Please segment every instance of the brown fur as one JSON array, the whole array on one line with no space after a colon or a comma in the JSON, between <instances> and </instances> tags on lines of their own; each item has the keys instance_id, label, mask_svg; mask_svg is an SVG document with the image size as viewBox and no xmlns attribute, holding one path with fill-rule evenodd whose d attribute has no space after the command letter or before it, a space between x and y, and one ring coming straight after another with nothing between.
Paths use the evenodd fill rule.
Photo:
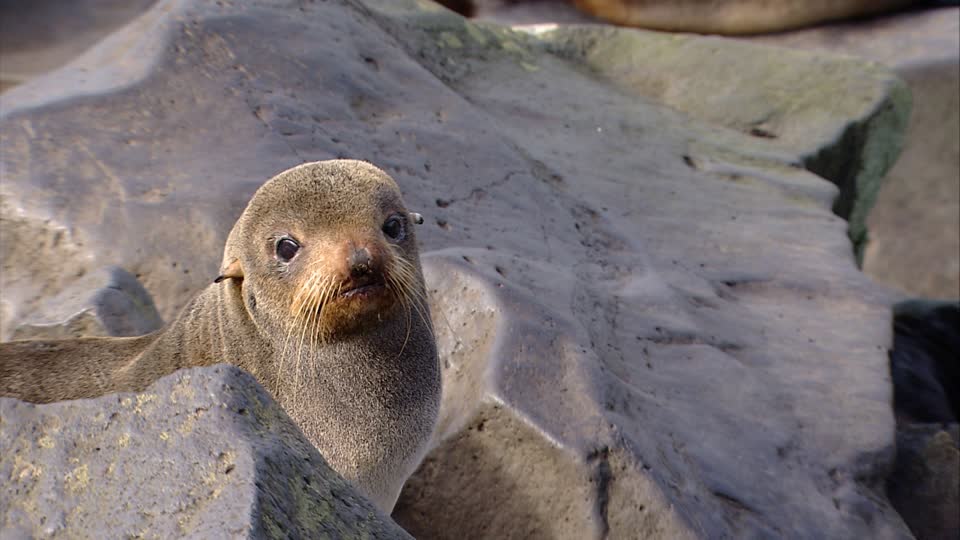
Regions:
<instances>
[{"instance_id":1,"label":"brown fur","mask_svg":"<svg viewBox=\"0 0 960 540\"><path fill-rule=\"evenodd\" d=\"M916 0L574 0L574 4L580 9L597 17L618 24L659 30L738 35L782 31L838 19L873 14L914 4Z\"/></svg>"},{"instance_id":2,"label":"brown fur","mask_svg":"<svg viewBox=\"0 0 960 540\"><path fill-rule=\"evenodd\" d=\"M23 341L0 344L0 394L38 403L99 396L119 391L141 391L161 377L183 368L228 362L247 370L269 389L336 471L355 483L389 514L404 482L422 458L436 418L440 396L440 373L412 223L407 223L406 236L393 243L380 229L389 215L407 215L396 184L384 172L362 161L336 160L302 165L279 174L259 189L231 231L224 252L222 280L205 288L165 329L138 338L96 338L40 342ZM345 254L360 245L372 253L372 265L387 278L386 292L359 299L335 296L331 285L321 308L316 276L340 283L350 277ZM274 254L277 235L291 235L301 242L301 251L286 265Z\"/></svg>"}]
</instances>

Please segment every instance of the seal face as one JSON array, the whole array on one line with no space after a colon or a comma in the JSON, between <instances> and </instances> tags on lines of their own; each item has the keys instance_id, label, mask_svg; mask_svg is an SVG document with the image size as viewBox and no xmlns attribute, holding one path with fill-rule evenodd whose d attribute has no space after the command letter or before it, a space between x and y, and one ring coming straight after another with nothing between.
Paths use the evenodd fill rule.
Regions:
<instances>
[{"instance_id":1,"label":"seal face","mask_svg":"<svg viewBox=\"0 0 960 540\"><path fill-rule=\"evenodd\" d=\"M247 308L256 324L266 336L299 335L324 342L345 337L394 314L399 307L414 303L422 313L423 303L416 289L418 279L417 256L410 214L405 208L394 181L381 170L355 163L364 173L345 178L327 167L310 164L292 169L273 179L256 193L228 241L223 278L244 279ZM234 238L262 239L258 242L238 241Z\"/></svg>"},{"instance_id":2,"label":"seal face","mask_svg":"<svg viewBox=\"0 0 960 540\"><path fill-rule=\"evenodd\" d=\"M440 370L414 232L419 215L408 212L395 182L381 170L362 161L334 160L301 165L279 174L258 189L228 236L220 276L185 307L175 320L159 332L138 338L98 338L49 343L16 342L0 345L0 394L36 402L92 397L119 391L141 391L159 378L181 368L203 366L227 361L250 372L269 390L334 469L355 484L389 514L403 484L425 454L440 405Z\"/></svg>"}]
</instances>

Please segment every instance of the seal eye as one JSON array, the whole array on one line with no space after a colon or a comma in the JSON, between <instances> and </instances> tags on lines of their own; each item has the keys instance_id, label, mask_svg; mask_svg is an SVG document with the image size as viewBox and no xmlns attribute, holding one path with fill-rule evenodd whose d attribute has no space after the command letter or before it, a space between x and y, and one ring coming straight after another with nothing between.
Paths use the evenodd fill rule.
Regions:
<instances>
[{"instance_id":1,"label":"seal eye","mask_svg":"<svg viewBox=\"0 0 960 540\"><path fill-rule=\"evenodd\" d=\"M275 247L277 257L284 262L288 262L296 255L300 248L300 245L295 241L287 237L283 237L278 240Z\"/></svg>"},{"instance_id":2,"label":"seal eye","mask_svg":"<svg viewBox=\"0 0 960 540\"><path fill-rule=\"evenodd\" d=\"M388 218L384 223L381 230L391 239L399 241L404 237L405 231L404 222L397 216L395 215Z\"/></svg>"}]
</instances>

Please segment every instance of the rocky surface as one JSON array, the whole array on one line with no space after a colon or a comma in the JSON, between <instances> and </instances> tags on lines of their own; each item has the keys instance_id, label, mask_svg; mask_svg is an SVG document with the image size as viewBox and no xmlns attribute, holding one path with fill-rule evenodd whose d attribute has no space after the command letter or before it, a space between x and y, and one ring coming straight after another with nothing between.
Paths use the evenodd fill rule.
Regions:
<instances>
[{"instance_id":1,"label":"rocky surface","mask_svg":"<svg viewBox=\"0 0 960 540\"><path fill-rule=\"evenodd\" d=\"M155 0L5 0L0 7L0 19L2 26L0 33L0 91L18 84L65 64L102 39L104 35L124 25L144 12Z\"/></svg>"},{"instance_id":2,"label":"rocky surface","mask_svg":"<svg viewBox=\"0 0 960 540\"><path fill-rule=\"evenodd\" d=\"M5 337L91 268L113 263L140 277L166 319L215 276L225 236L254 189L270 176L301 161L341 157L367 158L396 176L410 207L426 216L420 237L446 386L435 448L402 496L394 517L418 537L457 537L481 530L501 537L633 537L637 531L659 537L906 537L909 532L882 493L894 453L894 425L886 350L891 341L889 297L858 271L843 216L864 216L880 177L896 157L908 113L907 87L883 68L858 61L713 39L600 28L541 29L526 33L470 22L426 2L213 2L166 0L65 67L3 94L0 219L19 233L0 242L4 264L1 330Z\"/></svg>"},{"instance_id":3,"label":"rocky surface","mask_svg":"<svg viewBox=\"0 0 960 540\"><path fill-rule=\"evenodd\" d=\"M750 38L749 41L819 53L853 55L888 65L909 84L913 97L913 108L905 146L901 156L884 181L866 222L870 238L861 251L862 267L868 275L906 295L953 300L960 297L960 172L960 44L960 7L941 7L936 9L922 9L886 16L822 25L818 27ZM476 17L504 24L531 25L549 23L583 24L599 22L561 0L534 0L527 2L492 2L475 10ZM956 2L929 2L930 6L957 6ZM863 232L855 230L856 238L863 239Z\"/></svg>"},{"instance_id":4,"label":"rocky surface","mask_svg":"<svg viewBox=\"0 0 960 540\"><path fill-rule=\"evenodd\" d=\"M960 301L946 302L914 300L897 304L894 309L894 346L890 354L897 422L897 457L895 467L887 483L888 493L893 504L919 539L954 539L960 529L960 388Z\"/></svg>"},{"instance_id":5,"label":"rocky surface","mask_svg":"<svg viewBox=\"0 0 960 540\"><path fill-rule=\"evenodd\" d=\"M909 84L913 98L912 114L902 155L887 176L867 223L871 238L863 254L863 269L868 275L908 295L944 299L960 299L960 135L960 6L902 14L898 16L830 26L757 39L762 42L786 47L855 55L888 65Z\"/></svg>"},{"instance_id":6,"label":"rocky surface","mask_svg":"<svg viewBox=\"0 0 960 540\"><path fill-rule=\"evenodd\" d=\"M954 422L950 424L915 424L897 431L897 464L888 482L888 489L891 501L903 517L918 540L947 540L955 538L960 530L960 448L960 424Z\"/></svg>"},{"instance_id":7,"label":"rocky surface","mask_svg":"<svg viewBox=\"0 0 960 540\"><path fill-rule=\"evenodd\" d=\"M87 274L51 298L42 300L41 304L19 325L11 331L11 339L65 339L86 336L137 336L149 333L162 327L163 323L150 295L133 275L118 267L108 267ZM19 244L26 248L29 243Z\"/></svg>"},{"instance_id":8,"label":"rocky surface","mask_svg":"<svg viewBox=\"0 0 960 540\"><path fill-rule=\"evenodd\" d=\"M251 376L231 366L221 365L208 368L184 370L160 380L140 394L116 394L97 399L34 405L10 398L0 398L0 498L0 536L6 539L62 537L133 538L410 538L407 534L334 472L270 396Z\"/></svg>"}]
</instances>

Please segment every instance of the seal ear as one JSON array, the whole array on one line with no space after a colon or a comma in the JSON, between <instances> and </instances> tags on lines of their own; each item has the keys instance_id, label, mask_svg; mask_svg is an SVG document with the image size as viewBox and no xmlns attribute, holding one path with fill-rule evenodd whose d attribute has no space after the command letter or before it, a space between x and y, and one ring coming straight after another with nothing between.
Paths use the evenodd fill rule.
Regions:
<instances>
[{"instance_id":1,"label":"seal ear","mask_svg":"<svg viewBox=\"0 0 960 540\"><path fill-rule=\"evenodd\" d=\"M410 212L409 215L412 221L416 224L421 224L425 221L424 220L423 216L419 213L415 212Z\"/></svg>"},{"instance_id":2,"label":"seal ear","mask_svg":"<svg viewBox=\"0 0 960 540\"><path fill-rule=\"evenodd\" d=\"M214 283L218 283L226 279L243 279L244 275L239 259L234 259L221 273L214 281Z\"/></svg>"}]
</instances>

